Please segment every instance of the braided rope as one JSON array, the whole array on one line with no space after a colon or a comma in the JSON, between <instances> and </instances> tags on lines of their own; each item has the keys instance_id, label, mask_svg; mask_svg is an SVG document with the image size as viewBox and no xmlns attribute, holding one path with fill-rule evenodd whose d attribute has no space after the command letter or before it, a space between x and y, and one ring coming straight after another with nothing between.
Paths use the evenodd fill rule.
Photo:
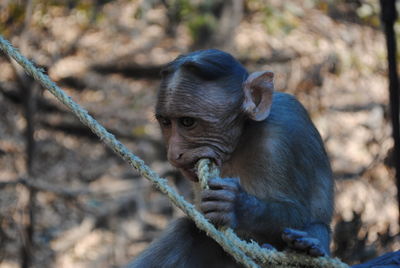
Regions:
<instances>
[{"instance_id":1,"label":"braided rope","mask_svg":"<svg viewBox=\"0 0 400 268\"><path fill-rule=\"evenodd\" d=\"M81 107L75 102L60 88L39 68L22 55L5 39L0 34L0 48L3 52L22 66L24 70L48 90L61 102L69 108L79 119L82 123L88 127L108 146L122 158L138 171L141 175L149 180L162 192L167 195L171 202L179 208L194 221L197 227L205 232L212 238L227 252L246 267L259 267L248 255L253 256L263 264L276 264L275 268L279 266L286 267L294 266L317 267L340 267L347 268L348 266L336 259L322 258L313 258L302 255L290 254L262 249L255 242L249 243L240 240L232 230L228 229L223 233L216 229L208 220L180 195L172 188L168 184L166 179L160 177L145 164L143 160L134 155L128 148L119 141ZM210 172L204 167L205 176L216 176L215 170ZM205 187L207 179L204 179L202 183Z\"/></svg>"},{"instance_id":2,"label":"braided rope","mask_svg":"<svg viewBox=\"0 0 400 268\"><path fill-rule=\"evenodd\" d=\"M210 223L206 220L202 214L195 209L193 205L189 203L171 187L168 184L166 179L160 177L146 165L142 159L130 152L128 148L115 138L115 136L108 131L75 102L44 73L42 69L38 68L31 62L23 56L6 40L0 34L0 47L8 56L12 58L22 66L26 72L36 80L45 88L51 92L58 100L64 104L78 117L81 122L92 130L101 140L139 172L143 176L149 180L162 192L168 196L172 203L178 207L193 220L198 228L204 231L224 248L224 250L230 254L239 262L243 264L247 267L258 267L256 263L253 261L238 248L234 245L220 232Z\"/></svg>"}]
</instances>

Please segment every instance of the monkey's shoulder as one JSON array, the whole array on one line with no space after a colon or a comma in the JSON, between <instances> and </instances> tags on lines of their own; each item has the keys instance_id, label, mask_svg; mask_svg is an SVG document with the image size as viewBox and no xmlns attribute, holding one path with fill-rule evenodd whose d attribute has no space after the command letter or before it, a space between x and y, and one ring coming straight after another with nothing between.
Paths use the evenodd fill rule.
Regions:
<instances>
[{"instance_id":1,"label":"monkey's shoulder","mask_svg":"<svg viewBox=\"0 0 400 268\"><path fill-rule=\"evenodd\" d=\"M304 107L296 97L290 94L281 92L274 92L272 101L270 118L275 119L286 120L293 121L294 120L305 119L309 120L309 116L308 113Z\"/></svg>"},{"instance_id":2,"label":"monkey's shoulder","mask_svg":"<svg viewBox=\"0 0 400 268\"><path fill-rule=\"evenodd\" d=\"M274 92L273 97L270 114L267 119L260 123L258 127L265 129L269 132L274 133L281 135L289 135L289 136L302 134L307 135L318 133L313 123L310 118L308 113L302 104L292 95L286 93L278 92Z\"/></svg>"},{"instance_id":3,"label":"monkey's shoulder","mask_svg":"<svg viewBox=\"0 0 400 268\"><path fill-rule=\"evenodd\" d=\"M271 111L269 117L261 123L258 127L264 133L268 140L273 140L275 144L279 144L284 147L304 147L311 148L311 151L317 150L318 151L324 151L322 139L317 129L310 118L308 113L302 104L292 95L280 92L275 92L273 96Z\"/></svg>"}]
</instances>

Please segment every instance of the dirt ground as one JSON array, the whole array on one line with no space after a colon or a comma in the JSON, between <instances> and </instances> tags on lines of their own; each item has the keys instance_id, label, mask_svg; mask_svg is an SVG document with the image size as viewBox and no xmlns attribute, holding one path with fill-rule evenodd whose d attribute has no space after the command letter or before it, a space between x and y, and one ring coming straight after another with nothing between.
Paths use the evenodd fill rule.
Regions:
<instances>
[{"instance_id":1,"label":"dirt ground","mask_svg":"<svg viewBox=\"0 0 400 268\"><path fill-rule=\"evenodd\" d=\"M245 1L243 15L229 41L215 46L230 52L245 64L249 71L272 70L276 75L276 90L293 94L304 104L324 139L334 172L336 187L332 253L349 263L357 263L388 252L400 249L397 194L390 152L393 146L388 110L388 91L384 37L380 28L359 20L349 20L350 13L364 7L351 5L350 1L338 1L344 5L330 6L321 1L294 1L284 4L279 1ZM149 244L174 218L184 215L149 183L108 149L48 92L43 90L0 53L0 268L19 267L21 260L21 249L26 240L25 227L29 221L28 207L33 204L34 218L32 256L33 267L118 267L125 264ZM194 48L194 39L185 23L177 24L173 37L167 33L168 9L157 1L119 1L104 2L93 21L85 7L49 4L42 0L33 6L30 23L23 26L14 21L6 24L14 11L10 1L0 5L0 19L4 24L0 31L24 54L46 70L51 78L118 138L162 176L168 178L185 197L191 198L190 186L167 161L153 110L159 80L158 73L161 66ZM26 129L30 119L34 127L34 148L31 159L27 155ZM27 117L24 112L28 91L33 92L33 107ZM35 195L33 202L22 179L33 182ZM263 5L268 5L274 12L266 13ZM28 169L28 159L33 162Z\"/></svg>"}]
</instances>

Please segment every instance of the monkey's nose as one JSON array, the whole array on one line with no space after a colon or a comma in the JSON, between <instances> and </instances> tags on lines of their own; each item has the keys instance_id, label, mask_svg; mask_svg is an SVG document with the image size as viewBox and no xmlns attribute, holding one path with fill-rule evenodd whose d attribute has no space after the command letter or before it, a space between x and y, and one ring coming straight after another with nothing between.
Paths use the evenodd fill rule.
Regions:
<instances>
[{"instance_id":1,"label":"monkey's nose","mask_svg":"<svg viewBox=\"0 0 400 268\"><path fill-rule=\"evenodd\" d=\"M170 163L174 166L178 168L182 167L185 163L184 158L184 153L182 152L178 152L170 151L168 154L168 159Z\"/></svg>"}]
</instances>

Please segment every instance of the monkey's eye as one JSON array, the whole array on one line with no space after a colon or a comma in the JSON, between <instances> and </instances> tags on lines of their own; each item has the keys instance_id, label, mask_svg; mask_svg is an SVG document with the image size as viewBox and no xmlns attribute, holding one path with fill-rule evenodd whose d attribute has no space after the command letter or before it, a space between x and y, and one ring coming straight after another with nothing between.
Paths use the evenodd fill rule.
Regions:
<instances>
[{"instance_id":1,"label":"monkey's eye","mask_svg":"<svg viewBox=\"0 0 400 268\"><path fill-rule=\"evenodd\" d=\"M165 117L161 116L156 116L156 117L160 124L161 125L164 127L169 127L171 124L171 120Z\"/></svg>"},{"instance_id":2,"label":"monkey's eye","mask_svg":"<svg viewBox=\"0 0 400 268\"><path fill-rule=\"evenodd\" d=\"M186 128L190 128L194 126L196 122L197 121L193 118L189 117L181 117L183 118L179 118L178 121L180 125Z\"/></svg>"}]
</instances>

